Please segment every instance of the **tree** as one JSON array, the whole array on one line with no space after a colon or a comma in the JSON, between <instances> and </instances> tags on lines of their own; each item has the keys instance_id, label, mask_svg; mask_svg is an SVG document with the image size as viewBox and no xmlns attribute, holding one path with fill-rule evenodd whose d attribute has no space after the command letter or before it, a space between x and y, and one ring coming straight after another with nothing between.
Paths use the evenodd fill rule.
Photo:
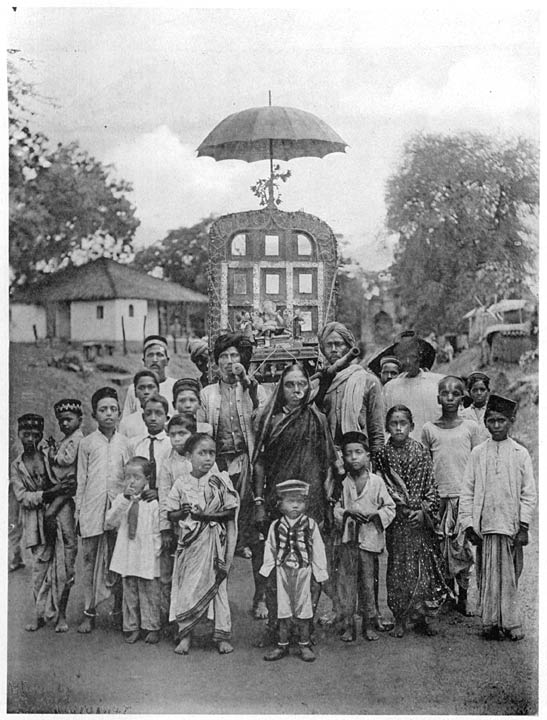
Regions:
<instances>
[{"instance_id":1,"label":"tree","mask_svg":"<svg viewBox=\"0 0 547 720\"><path fill-rule=\"evenodd\" d=\"M510 142L502 142L480 134L464 134L456 136L417 135L405 146L402 164L388 181L386 196L388 229L398 235L399 244L392 267L396 294L407 313L409 324L421 332L433 329L440 333L456 328L463 314L473 306L473 297L477 295L485 302L504 296L519 296L531 270L535 254L531 241L529 218L535 219L539 199L538 152L532 142L521 138Z\"/></svg>"},{"instance_id":2,"label":"tree","mask_svg":"<svg viewBox=\"0 0 547 720\"><path fill-rule=\"evenodd\" d=\"M182 227L169 231L164 239L136 253L133 264L144 271L157 275L191 289L207 294L208 290L207 268L208 264L208 230L215 217L211 216L190 227Z\"/></svg>"},{"instance_id":3,"label":"tree","mask_svg":"<svg viewBox=\"0 0 547 720\"><path fill-rule=\"evenodd\" d=\"M364 294L364 274L362 268L355 262L341 253L336 286L336 320L345 325L352 331L357 340L361 340L362 305Z\"/></svg>"},{"instance_id":4,"label":"tree","mask_svg":"<svg viewBox=\"0 0 547 720\"><path fill-rule=\"evenodd\" d=\"M50 272L71 263L79 264L89 259L105 256L117 259L128 257L132 250L132 240L139 221L135 216L135 209L125 196L133 188L126 181L112 179L113 166L106 166L92 157L76 143L50 148L48 139L42 132L31 129L34 113L27 108L27 103L36 97L32 85L22 80L13 62L8 61L9 152L9 179L10 185L9 214L10 230L9 235L11 283L15 285L32 281L46 272Z\"/></svg>"}]
</instances>

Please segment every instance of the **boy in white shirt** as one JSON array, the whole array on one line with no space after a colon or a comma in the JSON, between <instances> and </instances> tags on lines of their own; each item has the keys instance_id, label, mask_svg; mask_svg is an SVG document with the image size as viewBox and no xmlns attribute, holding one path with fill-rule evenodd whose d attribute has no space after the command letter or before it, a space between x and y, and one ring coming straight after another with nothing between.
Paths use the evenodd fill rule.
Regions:
<instances>
[{"instance_id":1,"label":"boy in white shirt","mask_svg":"<svg viewBox=\"0 0 547 720\"><path fill-rule=\"evenodd\" d=\"M115 497L124 489L124 467L130 456L127 439L116 430L120 410L116 389L109 387L103 387L96 391L91 398L92 414L98 425L98 429L82 439L79 446L77 465L77 485L75 501L75 518L77 530L81 538L82 562L82 581L84 600L84 617L77 631L81 633L90 633L94 628L97 604L114 594L114 608L112 613L116 621L121 618L121 583L118 578L110 577L103 569L108 568L115 541L115 531L105 530L105 515Z\"/></svg>"}]
</instances>

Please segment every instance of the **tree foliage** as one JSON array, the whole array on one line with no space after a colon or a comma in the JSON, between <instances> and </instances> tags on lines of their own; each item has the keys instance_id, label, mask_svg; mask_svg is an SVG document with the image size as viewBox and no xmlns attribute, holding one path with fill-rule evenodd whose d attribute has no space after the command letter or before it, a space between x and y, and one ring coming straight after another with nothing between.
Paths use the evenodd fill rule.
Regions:
<instances>
[{"instance_id":1,"label":"tree foliage","mask_svg":"<svg viewBox=\"0 0 547 720\"><path fill-rule=\"evenodd\" d=\"M409 323L419 331L435 330L441 332L455 328L467 310L473 307L475 294L485 303L503 296L518 297L531 270L535 255L530 236L530 218L535 216L539 200L538 153L532 142L520 138L510 142L499 142L487 136L476 134L463 134L458 136L418 135L405 146L402 164L388 182L386 196L388 229L398 235L399 243L392 269L396 293L407 314Z\"/></svg>"},{"instance_id":2,"label":"tree foliage","mask_svg":"<svg viewBox=\"0 0 547 720\"><path fill-rule=\"evenodd\" d=\"M37 279L40 275L71 263L79 263L102 256L118 259L127 257L132 250L132 240L139 222L135 215L135 209L125 195L133 189L126 181L112 179L113 166L106 166L92 157L76 143L51 147L47 137L43 133L32 128L34 114L27 106L35 95L32 85L22 80L13 62L8 61L9 152L9 180L10 184L9 213L10 268L12 284L20 284Z\"/></svg>"},{"instance_id":3,"label":"tree foliage","mask_svg":"<svg viewBox=\"0 0 547 720\"><path fill-rule=\"evenodd\" d=\"M134 265L143 270L180 284L185 287L207 294L208 288L207 272L208 262L208 230L215 217L211 216L190 227L182 227L169 231L164 239L136 253L134 260Z\"/></svg>"}]
</instances>

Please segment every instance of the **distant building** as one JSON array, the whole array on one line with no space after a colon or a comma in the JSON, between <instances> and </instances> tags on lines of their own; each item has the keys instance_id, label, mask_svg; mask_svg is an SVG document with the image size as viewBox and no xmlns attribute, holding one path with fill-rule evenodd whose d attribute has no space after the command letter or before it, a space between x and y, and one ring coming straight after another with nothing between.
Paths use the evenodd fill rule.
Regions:
<instances>
[{"instance_id":1,"label":"distant building","mask_svg":"<svg viewBox=\"0 0 547 720\"><path fill-rule=\"evenodd\" d=\"M10 299L10 341L15 342L32 342L36 338L59 338L76 343L89 341L121 343L124 336L128 343L141 343L144 336L150 334L172 334L173 328L185 335L204 334L208 300L205 295L168 281L161 280L107 258L103 258L75 267L70 267L45 276L37 282L16 291Z\"/></svg>"}]
</instances>

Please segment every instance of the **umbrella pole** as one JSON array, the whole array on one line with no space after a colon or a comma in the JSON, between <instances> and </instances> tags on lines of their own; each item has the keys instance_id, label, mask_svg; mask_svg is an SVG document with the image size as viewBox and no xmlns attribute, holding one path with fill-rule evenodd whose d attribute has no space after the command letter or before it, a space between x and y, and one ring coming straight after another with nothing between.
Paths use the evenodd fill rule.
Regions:
<instances>
[{"instance_id":1,"label":"umbrella pole","mask_svg":"<svg viewBox=\"0 0 547 720\"><path fill-rule=\"evenodd\" d=\"M273 208L275 207L274 196L274 180L273 157L273 144L272 139L269 139L269 149L270 173L270 177L268 193L268 207Z\"/></svg>"}]
</instances>

